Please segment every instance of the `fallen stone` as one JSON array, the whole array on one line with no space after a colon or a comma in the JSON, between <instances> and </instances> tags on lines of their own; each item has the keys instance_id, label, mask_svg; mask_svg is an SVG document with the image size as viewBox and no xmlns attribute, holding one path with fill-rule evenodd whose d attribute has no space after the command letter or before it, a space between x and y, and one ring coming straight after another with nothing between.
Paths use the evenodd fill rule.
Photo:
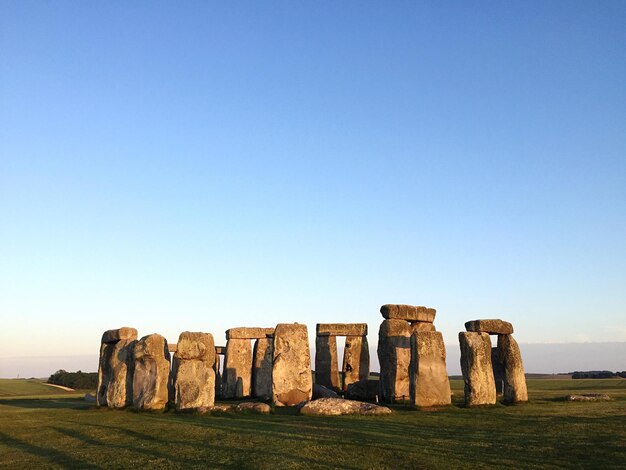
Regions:
<instances>
[{"instance_id":1,"label":"fallen stone","mask_svg":"<svg viewBox=\"0 0 626 470\"><path fill-rule=\"evenodd\" d=\"M250 412L262 414L270 414L272 408L268 404L264 403L254 402L244 402L237 405L235 409L238 412Z\"/></svg>"},{"instance_id":2,"label":"fallen stone","mask_svg":"<svg viewBox=\"0 0 626 470\"><path fill-rule=\"evenodd\" d=\"M252 387L252 391L254 396L264 400L269 400L272 396L272 372L273 350L273 338L265 338L256 339L253 351Z\"/></svg>"},{"instance_id":3,"label":"fallen stone","mask_svg":"<svg viewBox=\"0 0 626 470\"><path fill-rule=\"evenodd\" d=\"M411 331L412 333L418 331L432 332L436 331L436 329L433 323L427 322L411 322Z\"/></svg>"},{"instance_id":4,"label":"fallen stone","mask_svg":"<svg viewBox=\"0 0 626 470\"><path fill-rule=\"evenodd\" d=\"M223 369L222 374L222 396L227 399L248 397L251 393L252 365L252 348L250 339L230 339L227 343Z\"/></svg>"},{"instance_id":5,"label":"fallen stone","mask_svg":"<svg viewBox=\"0 0 626 470\"><path fill-rule=\"evenodd\" d=\"M312 378L308 335L306 325L294 323L295 324L278 324L275 330L272 382L273 403L277 406L293 406L303 401L310 400L312 396Z\"/></svg>"},{"instance_id":6,"label":"fallen stone","mask_svg":"<svg viewBox=\"0 0 626 470\"><path fill-rule=\"evenodd\" d=\"M362 379L348 385L345 397L353 400L366 401L375 401L379 393L379 380Z\"/></svg>"},{"instance_id":7,"label":"fallen stone","mask_svg":"<svg viewBox=\"0 0 626 470\"><path fill-rule=\"evenodd\" d=\"M345 342L342 371L343 373L343 391L347 391L349 385L360 380L368 379L369 373L369 368L370 364L369 349L367 337L363 336L347 336Z\"/></svg>"},{"instance_id":8,"label":"fallen stone","mask_svg":"<svg viewBox=\"0 0 626 470\"><path fill-rule=\"evenodd\" d=\"M466 331L471 332L476 332L487 333L492 335L501 334L513 334L513 327L511 323L498 319L482 319L465 322Z\"/></svg>"},{"instance_id":9,"label":"fallen stone","mask_svg":"<svg viewBox=\"0 0 626 470\"><path fill-rule=\"evenodd\" d=\"M133 382L133 407L140 410L161 410L168 404L168 385L170 369L170 357L167 342L163 336L155 334L145 336L135 343L134 350L135 368Z\"/></svg>"},{"instance_id":10,"label":"fallen stone","mask_svg":"<svg viewBox=\"0 0 626 470\"><path fill-rule=\"evenodd\" d=\"M234 410L236 406L237 405L221 404L217 404L207 409L208 411L217 412L230 412Z\"/></svg>"},{"instance_id":11,"label":"fallen stone","mask_svg":"<svg viewBox=\"0 0 626 470\"><path fill-rule=\"evenodd\" d=\"M341 389L340 379L338 367L337 341L335 336L316 336L315 367L315 382L328 388L337 391Z\"/></svg>"},{"instance_id":12,"label":"fallen stone","mask_svg":"<svg viewBox=\"0 0 626 470\"><path fill-rule=\"evenodd\" d=\"M122 328L105 331L101 339L101 343L114 343L121 340L136 340L138 335L138 331L134 328L128 327L122 327Z\"/></svg>"},{"instance_id":13,"label":"fallen stone","mask_svg":"<svg viewBox=\"0 0 626 470\"><path fill-rule=\"evenodd\" d=\"M414 331L411 337L410 392L411 403L416 406L423 407L451 405L451 393L446 367L446 352L442 334L438 332Z\"/></svg>"},{"instance_id":14,"label":"fallen stone","mask_svg":"<svg viewBox=\"0 0 626 470\"><path fill-rule=\"evenodd\" d=\"M380 399L384 402L391 403L408 401L410 393L409 388L409 369L411 357L410 346L410 339L411 331L409 323L405 320L389 319L383 321L380 326L378 347L377 351L380 365Z\"/></svg>"},{"instance_id":15,"label":"fallen stone","mask_svg":"<svg viewBox=\"0 0 626 470\"><path fill-rule=\"evenodd\" d=\"M226 331L226 340L235 339L256 339L269 337L273 336L274 332L274 328L245 327L240 327L236 328L232 328Z\"/></svg>"},{"instance_id":16,"label":"fallen stone","mask_svg":"<svg viewBox=\"0 0 626 470\"><path fill-rule=\"evenodd\" d=\"M172 386L172 399L178 411L212 407L215 400L215 349L213 337L210 333L192 332L182 332L179 337L176 353L174 353L171 376Z\"/></svg>"},{"instance_id":17,"label":"fallen stone","mask_svg":"<svg viewBox=\"0 0 626 470\"><path fill-rule=\"evenodd\" d=\"M369 403L343 399L339 398L323 398L318 400L308 401L299 406L299 413L308 416L333 416L357 414L360 415L390 415L392 412L389 408Z\"/></svg>"},{"instance_id":18,"label":"fallen stone","mask_svg":"<svg viewBox=\"0 0 626 470\"><path fill-rule=\"evenodd\" d=\"M335 391L328 388L320 384L314 383L312 390L312 399L329 398L339 398L339 395Z\"/></svg>"},{"instance_id":19,"label":"fallen stone","mask_svg":"<svg viewBox=\"0 0 626 470\"><path fill-rule=\"evenodd\" d=\"M337 323L327 324L321 323L316 325L316 332L317 336L366 336L368 333L368 327L366 323L353 323L349 324L341 323Z\"/></svg>"},{"instance_id":20,"label":"fallen stone","mask_svg":"<svg viewBox=\"0 0 626 470\"><path fill-rule=\"evenodd\" d=\"M465 403L467 406L484 405L496 404L496 395L495 384L491 359L491 341L488 333L468 332L460 332L459 337L461 356L460 362L465 384Z\"/></svg>"},{"instance_id":21,"label":"fallen stone","mask_svg":"<svg viewBox=\"0 0 626 470\"><path fill-rule=\"evenodd\" d=\"M613 399L610 396L605 394L579 394L577 395L568 395L566 398L567 401L580 401L584 402L599 401L609 401Z\"/></svg>"},{"instance_id":22,"label":"fallen stone","mask_svg":"<svg viewBox=\"0 0 626 470\"><path fill-rule=\"evenodd\" d=\"M86 402L96 404L96 398L95 394L91 393L87 393L84 395L84 399Z\"/></svg>"},{"instance_id":23,"label":"fallen stone","mask_svg":"<svg viewBox=\"0 0 626 470\"><path fill-rule=\"evenodd\" d=\"M384 318L389 319L394 319L410 321L417 321L433 323L436 315L436 310L432 308L428 308L423 306L418 306L395 304L386 304L381 307L380 311Z\"/></svg>"},{"instance_id":24,"label":"fallen stone","mask_svg":"<svg viewBox=\"0 0 626 470\"><path fill-rule=\"evenodd\" d=\"M503 371L503 402L509 404L528 401L528 394L521 354L518 344L512 335L507 334L505 335L498 335L498 355Z\"/></svg>"}]
</instances>

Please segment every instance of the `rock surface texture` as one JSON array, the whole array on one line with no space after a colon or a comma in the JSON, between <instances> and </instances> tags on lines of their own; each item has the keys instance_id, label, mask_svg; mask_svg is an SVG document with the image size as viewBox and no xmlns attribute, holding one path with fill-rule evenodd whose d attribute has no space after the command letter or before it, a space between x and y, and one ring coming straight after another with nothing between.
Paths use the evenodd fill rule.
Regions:
<instances>
[{"instance_id":1,"label":"rock surface texture","mask_svg":"<svg viewBox=\"0 0 626 470\"><path fill-rule=\"evenodd\" d=\"M312 390L312 399L329 398L340 398L340 396L334 391L324 386L314 382Z\"/></svg>"},{"instance_id":2,"label":"rock surface texture","mask_svg":"<svg viewBox=\"0 0 626 470\"><path fill-rule=\"evenodd\" d=\"M316 338L315 365L315 382L337 392L341 388L338 367L337 341L335 336L322 336L318 335Z\"/></svg>"},{"instance_id":3,"label":"rock surface texture","mask_svg":"<svg viewBox=\"0 0 626 470\"><path fill-rule=\"evenodd\" d=\"M293 406L303 401L310 400L312 396L312 376L310 364L310 354L307 329L306 325L294 323L295 324L280 324L276 326L274 337L274 351L272 377L272 401L277 406Z\"/></svg>"},{"instance_id":4,"label":"rock surface texture","mask_svg":"<svg viewBox=\"0 0 626 470\"><path fill-rule=\"evenodd\" d=\"M417 321L433 323L436 315L436 310L422 306L417 306L397 304L386 304L381 307L380 311L384 318L389 319L397 319L409 321Z\"/></svg>"},{"instance_id":5,"label":"rock surface texture","mask_svg":"<svg viewBox=\"0 0 626 470\"><path fill-rule=\"evenodd\" d=\"M226 331L226 340L235 339L257 339L261 338L270 337L274 334L274 328L246 327L240 327L236 328L232 328Z\"/></svg>"},{"instance_id":6,"label":"rock surface texture","mask_svg":"<svg viewBox=\"0 0 626 470\"><path fill-rule=\"evenodd\" d=\"M498 354L503 370L503 399L505 403L509 404L528 401L528 394L523 365L520 350L516 341L512 335L498 335Z\"/></svg>"},{"instance_id":7,"label":"rock surface texture","mask_svg":"<svg viewBox=\"0 0 626 470\"><path fill-rule=\"evenodd\" d=\"M103 334L100 352L98 375L98 383L95 403L99 406L107 406L111 408L122 408L132 404L132 391L134 368L133 350L137 337L137 329L124 327L117 330L108 330Z\"/></svg>"},{"instance_id":8,"label":"rock surface texture","mask_svg":"<svg viewBox=\"0 0 626 470\"><path fill-rule=\"evenodd\" d=\"M269 337L256 339L253 352L252 387L253 395L263 400L269 400L272 396L272 372L273 350L273 338Z\"/></svg>"},{"instance_id":9,"label":"rock surface texture","mask_svg":"<svg viewBox=\"0 0 626 470\"><path fill-rule=\"evenodd\" d=\"M409 369L411 357L410 344L411 329L408 321L396 319L387 319L382 322L379 330L378 355L380 366L380 400L389 403L408 401L410 393L409 386Z\"/></svg>"},{"instance_id":10,"label":"rock surface texture","mask_svg":"<svg viewBox=\"0 0 626 470\"><path fill-rule=\"evenodd\" d=\"M134 352L135 366L133 384L133 407L140 410L161 410L168 404L168 387L170 368L170 357L167 342L161 335L153 334L142 337L134 346Z\"/></svg>"},{"instance_id":11,"label":"rock surface texture","mask_svg":"<svg viewBox=\"0 0 626 470\"><path fill-rule=\"evenodd\" d=\"M343 375L343 391L347 391L349 385L360 380L368 379L369 373L369 368L370 364L369 349L367 337L363 336L346 336L342 369Z\"/></svg>"},{"instance_id":12,"label":"rock surface texture","mask_svg":"<svg viewBox=\"0 0 626 470\"><path fill-rule=\"evenodd\" d=\"M466 331L471 332L476 332L487 333L492 335L503 334L513 334L513 327L511 323L498 319L482 319L465 322Z\"/></svg>"},{"instance_id":13,"label":"rock surface texture","mask_svg":"<svg viewBox=\"0 0 626 470\"><path fill-rule=\"evenodd\" d=\"M227 343L223 369L222 374L222 397L227 399L248 397L251 393L252 365L252 347L250 339L229 339Z\"/></svg>"},{"instance_id":14,"label":"rock surface texture","mask_svg":"<svg viewBox=\"0 0 626 470\"><path fill-rule=\"evenodd\" d=\"M491 359L491 341L488 333L468 332L460 332L459 337L461 356L461 367L465 384L465 403L467 406L484 405L496 404L496 395L495 384Z\"/></svg>"},{"instance_id":15,"label":"rock surface texture","mask_svg":"<svg viewBox=\"0 0 626 470\"><path fill-rule=\"evenodd\" d=\"M368 332L367 323L353 323L349 324L339 323L334 323L330 324L317 324L316 329L316 336L366 336Z\"/></svg>"},{"instance_id":16,"label":"rock surface texture","mask_svg":"<svg viewBox=\"0 0 626 470\"><path fill-rule=\"evenodd\" d=\"M411 404L421 407L439 406L451 404L451 391L446 366L446 353L442 334L438 332L423 332L417 331L412 334L411 339L410 393Z\"/></svg>"},{"instance_id":17,"label":"rock surface texture","mask_svg":"<svg viewBox=\"0 0 626 470\"><path fill-rule=\"evenodd\" d=\"M379 381L377 380L362 379L356 382L349 384L345 396L346 398L354 400L367 401L374 401L379 393Z\"/></svg>"},{"instance_id":18,"label":"rock surface texture","mask_svg":"<svg viewBox=\"0 0 626 470\"><path fill-rule=\"evenodd\" d=\"M386 407L368 403L338 398L323 398L317 400L309 401L303 404L299 409L300 414L311 416L335 416L352 414L367 415L388 415L392 413L390 409Z\"/></svg>"},{"instance_id":19,"label":"rock surface texture","mask_svg":"<svg viewBox=\"0 0 626 470\"><path fill-rule=\"evenodd\" d=\"M172 399L177 410L189 410L212 407L215 401L215 373L214 369L216 356L213 336L207 333L195 332L182 332L179 337L176 350L173 357L172 372Z\"/></svg>"},{"instance_id":20,"label":"rock surface texture","mask_svg":"<svg viewBox=\"0 0 626 470\"><path fill-rule=\"evenodd\" d=\"M412 322L411 325L411 332L420 331L432 332L436 331L436 329L433 323L427 322Z\"/></svg>"}]
</instances>

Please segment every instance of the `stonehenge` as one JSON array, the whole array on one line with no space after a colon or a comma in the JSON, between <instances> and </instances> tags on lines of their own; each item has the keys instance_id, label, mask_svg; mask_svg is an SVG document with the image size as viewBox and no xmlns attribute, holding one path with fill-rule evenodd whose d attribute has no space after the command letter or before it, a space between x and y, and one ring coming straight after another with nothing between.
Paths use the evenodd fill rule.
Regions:
<instances>
[{"instance_id":1,"label":"stonehenge","mask_svg":"<svg viewBox=\"0 0 626 470\"><path fill-rule=\"evenodd\" d=\"M100 357L98 371L98 383L96 397L97 406L107 406L111 408L122 408L132 403L132 385L134 366L133 350L137 337L137 330L129 327L123 327L119 329L105 331L101 340Z\"/></svg>"},{"instance_id":2,"label":"stonehenge","mask_svg":"<svg viewBox=\"0 0 626 470\"><path fill-rule=\"evenodd\" d=\"M368 325L364 323L344 324L320 324L316 326L315 378L317 384L324 386L332 390L346 392L350 384L361 380L366 380L369 375L370 358L367 337ZM341 382L338 367L337 336L346 336L343 359L342 372L343 381Z\"/></svg>"},{"instance_id":3,"label":"stonehenge","mask_svg":"<svg viewBox=\"0 0 626 470\"><path fill-rule=\"evenodd\" d=\"M451 405L451 391L446 366L446 353L442 333L434 331L414 331L411 337L410 392L410 401L413 405L422 407Z\"/></svg>"},{"instance_id":4,"label":"stonehenge","mask_svg":"<svg viewBox=\"0 0 626 470\"><path fill-rule=\"evenodd\" d=\"M513 327L511 323L498 319L482 319L465 322L466 332L459 332L459 338L461 353L461 365L465 386L465 402L467 406L495 404L498 393L502 393L504 403L510 404L528 401L528 395L521 355L518 344L513 337ZM497 335L497 347L492 349L490 335Z\"/></svg>"},{"instance_id":5,"label":"stonehenge","mask_svg":"<svg viewBox=\"0 0 626 470\"><path fill-rule=\"evenodd\" d=\"M293 406L312 398L313 382L312 378L308 334L306 325L295 323L293 324L278 324L275 329L273 346L272 383L272 400L275 406Z\"/></svg>"},{"instance_id":6,"label":"stonehenge","mask_svg":"<svg viewBox=\"0 0 626 470\"><path fill-rule=\"evenodd\" d=\"M211 334L198 332L182 332L179 338L176 351L173 356L171 376L172 381L170 394L177 410L183 410L207 408L213 406L215 401L215 359L216 355L213 337Z\"/></svg>"},{"instance_id":7,"label":"stonehenge","mask_svg":"<svg viewBox=\"0 0 626 470\"><path fill-rule=\"evenodd\" d=\"M141 410L159 410L165 408L169 399L170 355L167 342L163 336L156 334L152 334L143 337L134 344L134 373L132 389L133 395L132 403L134 408Z\"/></svg>"}]
</instances>

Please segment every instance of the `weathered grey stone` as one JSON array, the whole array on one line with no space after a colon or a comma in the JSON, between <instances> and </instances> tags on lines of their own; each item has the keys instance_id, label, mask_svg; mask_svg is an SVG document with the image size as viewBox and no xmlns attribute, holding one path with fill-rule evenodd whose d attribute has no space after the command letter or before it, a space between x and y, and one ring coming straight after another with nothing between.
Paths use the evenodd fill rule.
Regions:
<instances>
[{"instance_id":1,"label":"weathered grey stone","mask_svg":"<svg viewBox=\"0 0 626 470\"><path fill-rule=\"evenodd\" d=\"M613 399L610 396L605 394L579 394L577 395L568 395L566 398L567 401L579 401L583 402L598 401L609 401Z\"/></svg>"},{"instance_id":2,"label":"weathered grey stone","mask_svg":"<svg viewBox=\"0 0 626 470\"><path fill-rule=\"evenodd\" d=\"M378 355L380 366L380 400L388 403L409 401L409 385L410 345L411 328L407 320L389 319L382 322L379 330Z\"/></svg>"},{"instance_id":3,"label":"weathered grey stone","mask_svg":"<svg viewBox=\"0 0 626 470\"><path fill-rule=\"evenodd\" d=\"M503 379L503 396L504 402L509 404L528 401L528 395L527 388L521 355L517 342L510 334L498 335L498 352L500 361L504 370Z\"/></svg>"},{"instance_id":4,"label":"weathered grey stone","mask_svg":"<svg viewBox=\"0 0 626 470\"><path fill-rule=\"evenodd\" d=\"M227 399L236 398L241 398L250 396L251 392L252 365L252 348L250 339L229 339L227 343L222 376L222 396Z\"/></svg>"},{"instance_id":5,"label":"weathered grey stone","mask_svg":"<svg viewBox=\"0 0 626 470\"><path fill-rule=\"evenodd\" d=\"M317 383L314 383L312 390L312 399L327 398L339 398L339 395L335 391Z\"/></svg>"},{"instance_id":6,"label":"weathered grey stone","mask_svg":"<svg viewBox=\"0 0 626 470\"><path fill-rule=\"evenodd\" d=\"M254 396L264 400L269 400L272 396L272 372L273 350L273 338L266 337L257 339L254 346L253 355L252 389Z\"/></svg>"},{"instance_id":7,"label":"weathered grey stone","mask_svg":"<svg viewBox=\"0 0 626 470\"><path fill-rule=\"evenodd\" d=\"M411 322L411 332L419 331L432 332L436 331L436 329L433 323L427 322Z\"/></svg>"},{"instance_id":8,"label":"weathered grey stone","mask_svg":"<svg viewBox=\"0 0 626 470\"><path fill-rule=\"evenodd\" d=\"M352 323L348 324L342 323L337 323L327 324L321 323L316 325L316 332L317 336L366 336L368 332L368 327L366 323Z\"/></svg>"},{"instance_id":9,"label":"weathered grey stone","mask_svg":"<svg viewBox=\"0 0 626 470\"><path fill-rule=\"evenodd\" d=\"M111 408L122 408L132 404L132 390L134 367L134 360L133 353L137 329L125 327L118 330L109 330L103 334L100 352L98 375L98 385L96 395L96 402L98 406L107 406ZM121 338L125 338L114 342L112 338Z\"/></svg>"},{"instance_id":10,"label":"weathered grey stone","mask_svg":"<svg viewBox=\"0 0 626 470\"><path fill-rule=\"evenodd\" d=\"M163 336L156 334L152 334L143 337L135 343L134 348L135 368L133 382L133 407L142 410L156 410L163 409L168 401L168 387L170 368L170 357L167 342Z\"/></svg>"},{"instance_id":11,"label":"weathered grey stone","mask_svg":"<svg viewBox=\"0 0 626 470\"><path fill-rule=\"evenodd\" d=\"M352 414L365 415L388 415L392 413L390 409L386 407L368 403L351 400L347 400L339 398L321 398L321 399L305 402L299 408L300 414L311 416L335 416Z\"/></svg>"},{"instance_id":12,"label":"weathered grey stone","mask_svg":"<svg viewBox=\"0 0 626 470\"><path fill-rule=\"evenodd\" d=\"M335 336L316 336L315 367L315 382L337 392L341 388L338 366L337 342Z\"/></svg>"},{"instance_id":13,"label":"weathered grey stone","mask_svg":"<svg viewBox=\"0 0 626 470\"><path fill-rule=\"evenodd\" d=\"M347 391L349 385L360 380L367 379L369 375L369 369L370 361L367 337L363 336L346 336L342 369L343 375L343 391Z\"/></svg>"},{"instance_id":14,"label":"weathered grey stone","mask_svg":"<svg viewBox=\"0 0 626 470\"><path fill-rule=\"evenodd\" d=\"M264 403L254 402L244 402L238 404L235 409L238 412L249 412L263 414L270 414L272 408L268 404Z\"/></svg>"},{"instance_id":15,"label":"weathered grey stone","mask_svg":"<svg viewBox=\"0 0 626 470\"><path fill-rule=\"evenodd\" d=\"M491 359L493 370L496 392L497 395L502 395L503 391L504 368L500 359L498 347L492 347L491 352Z\"/></svg>"},{"instance_id":16,"label":"weathered grey stone","mask_svg":"<svg viewBox=\"0 0 626 470\"><path fill-rule=\"evenodd\" d=\"M171 353L175 353L177 350L177 344L173 344L168 342L168 351Z\"/></svg>"},{"instance_id":17,"label":"weathered grey stone","mask_svg":"<svg viewBox=\"0 0 626 470\"><path fill-rule=\"evenodd\" d=\"M134 328L128 327L122 327L122 328L105 331L101 339L101 343L115 343L121 340L136 340L138 335L138 331Z\"/></svg>"},{"instance_id":18,"label":"weathered grey stone","mask_svg":"<svg viewBox=\"0 0 626 470\"><path fill-rule=\"evenodd\" d=\"M213 407L215 399L215 373L214 369L216 356L213 336L207 333L195 332L182 332L177 343L177 349L174 354L172 368L172 388L171 395L177 410L190 410Z\"/></svg>"},{"instance_id":19,"label":"weathered grey stone","mask_svg":"<svg viewBox=\"0 0 626 470\"><path fill-rule=\"evenodd\" d=\"M352 400L369 401L374 401L379 393L379 381L377 380L362 379L349 385L346 392L345 397Z\"/></svg>"},{"instance_id":20,"label":"weathered grey stone","mask_svg":"<svg viewBox=\"0 0 626 470\"><path fill-rule=\"evenodd\" d=\"M381 307L380 311L384 318L389 319L394 319L410 321L434 322L436 314L436 310L432 308L428 308L423 306L417 306L397 304L386 304Z\"/></svg>"},{"instance_id":21,"label":"weathered grey stone","mask_svg":"<svg viewBox=\"0 0 626 470\"><path fill-rule=\"evenodd\" d=\"M217 404L212 407L208 409L208 411L222 413L230 412L235 410L236 406L237 405L231 404Z\"/></svg>"},{"instance_id":22,"label":"weathered grey stone","mask_svg":"<svg viewBox=\"0 0 626 470\"><path fill-rule=\"evenodd\" d=\"M511 323L498 319L481 319L466 322L465 327L468 332L482 332L494 335L499 334L513 334L513 327Z\"/></svg>"},{"instance_id":23,"label":"weathered grey stone","mask_svg":"<svg viewBox=\"0 0 626 470\"><path fill-rule=\"evenodd\" d=\"M442 334L438 332L414 331L411 337L410 393L411 403L416 406L422 407L439 406L451 404L451 392L446 367L446 353Z\"/></svg>"},{"instance_id":24,"label":"weathered grey stone","mask_svg":"<svg viewBox=\"0 0 626 470\"><path fill-rule=\"evenodd\" d=\"M467 406L482 405L490 405L496 403L496 395L495 384L491 359L491 342L488 333L468 332L460 332L459 337L461 356L460 362L465 384L465 402Z\"/></svg>"},{"instance_id":25,"label":"weathered grey stone","mask_svg":"<svg viewBox=\"0 0 626 470\"><path fill-rule=\"evenodd\" d=\"M256 339L269 337L273 336L274 332L274 328L246 327L240 327L236 328L232 328L226 331L226 340L235 339Z\"/></svg>"},{"instance_id":26,"label":"weathered grey stone","mask_svg":"<svg viewBox=\"0 0 626 470\"><path fill-rule=\"evenodd\" d=\"M310 400L312 396L312 377L310 363L310 355L307 328L304 324L278 324L275 330L274 341L274 352L272 377L273 387L273 403L278 406L293 406L303 401Z\"/></svg>"}]
</instances>

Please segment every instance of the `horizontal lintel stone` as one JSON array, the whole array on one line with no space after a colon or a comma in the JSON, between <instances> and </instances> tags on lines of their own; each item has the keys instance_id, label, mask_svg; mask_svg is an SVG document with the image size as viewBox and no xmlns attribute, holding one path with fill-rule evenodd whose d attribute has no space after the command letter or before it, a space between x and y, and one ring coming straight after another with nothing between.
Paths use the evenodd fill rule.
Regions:
<instances>
[{"instance_id":1,"label":"horizontal lintel stone","mask_svg":"<svg viewBox=\"0 0 626 470\"><path fill-rule=\"evenodd\" d=\"M226 347L224 346L215 346L216 354L221 355L225 355L226 351Z\"/></svg>"},{"instance_id":2,"label":"horizontal lintel stone","mask_svg":"<svg viewBox=\"0 0 626 470\"><path fill-rule=\"evenodd\" d=\"M274 336L274 328L246 327L239 327L237 328L232 328L226 331L226 339L259 339Z\"/></svg>"},{"instance_id":3,"label":"horizontal lintel stone","mask_svg":"<svg viewBox=\"0 0 626 470\"><path fill-rule=\"evenodd\" d=\"M100 342L105 343L115 343L121 340L133 340L137 339L138 334L137 329L129 327L122 327L122 328L110 330L105 331Z\"/></svg>"},{"instance_id":4,"label":"horizontal lintel stone","mask_svg":"<svg viewBox=\"0 0 626 470\"><path fill-rule=\"evenodd\" d=\"M465 322L465 327L468 332L482 332L495 335L496 334L512 334L514 330L511 323L498 319L482 319Z\"/></svg>"},{"instance_id":5,"label":"horizontal lintel stone","mask_svg":"<svg viewBox=\"0 0 626 470\"><path fill-rule=\"evenodd\" d=\"M366 336L368 332L368 327L366 323L332 323L328 324L324 323L318 323L316 329L317 336Z\"/></svg>"},{"instance_id":6,"label":"horizontal lintel stone","mask_svg":"<svg viewBox=\"0 0 626 470\"><path fill-rule=\"evenodd\" d=\"M412 321L428 322L433 323L436 315L436 310L432 308L428 308L423 306L417 306L397 304L387 304L380 307L380 312L385 319L399 319L414 322Z\"/></svg>"}]
</instances>

